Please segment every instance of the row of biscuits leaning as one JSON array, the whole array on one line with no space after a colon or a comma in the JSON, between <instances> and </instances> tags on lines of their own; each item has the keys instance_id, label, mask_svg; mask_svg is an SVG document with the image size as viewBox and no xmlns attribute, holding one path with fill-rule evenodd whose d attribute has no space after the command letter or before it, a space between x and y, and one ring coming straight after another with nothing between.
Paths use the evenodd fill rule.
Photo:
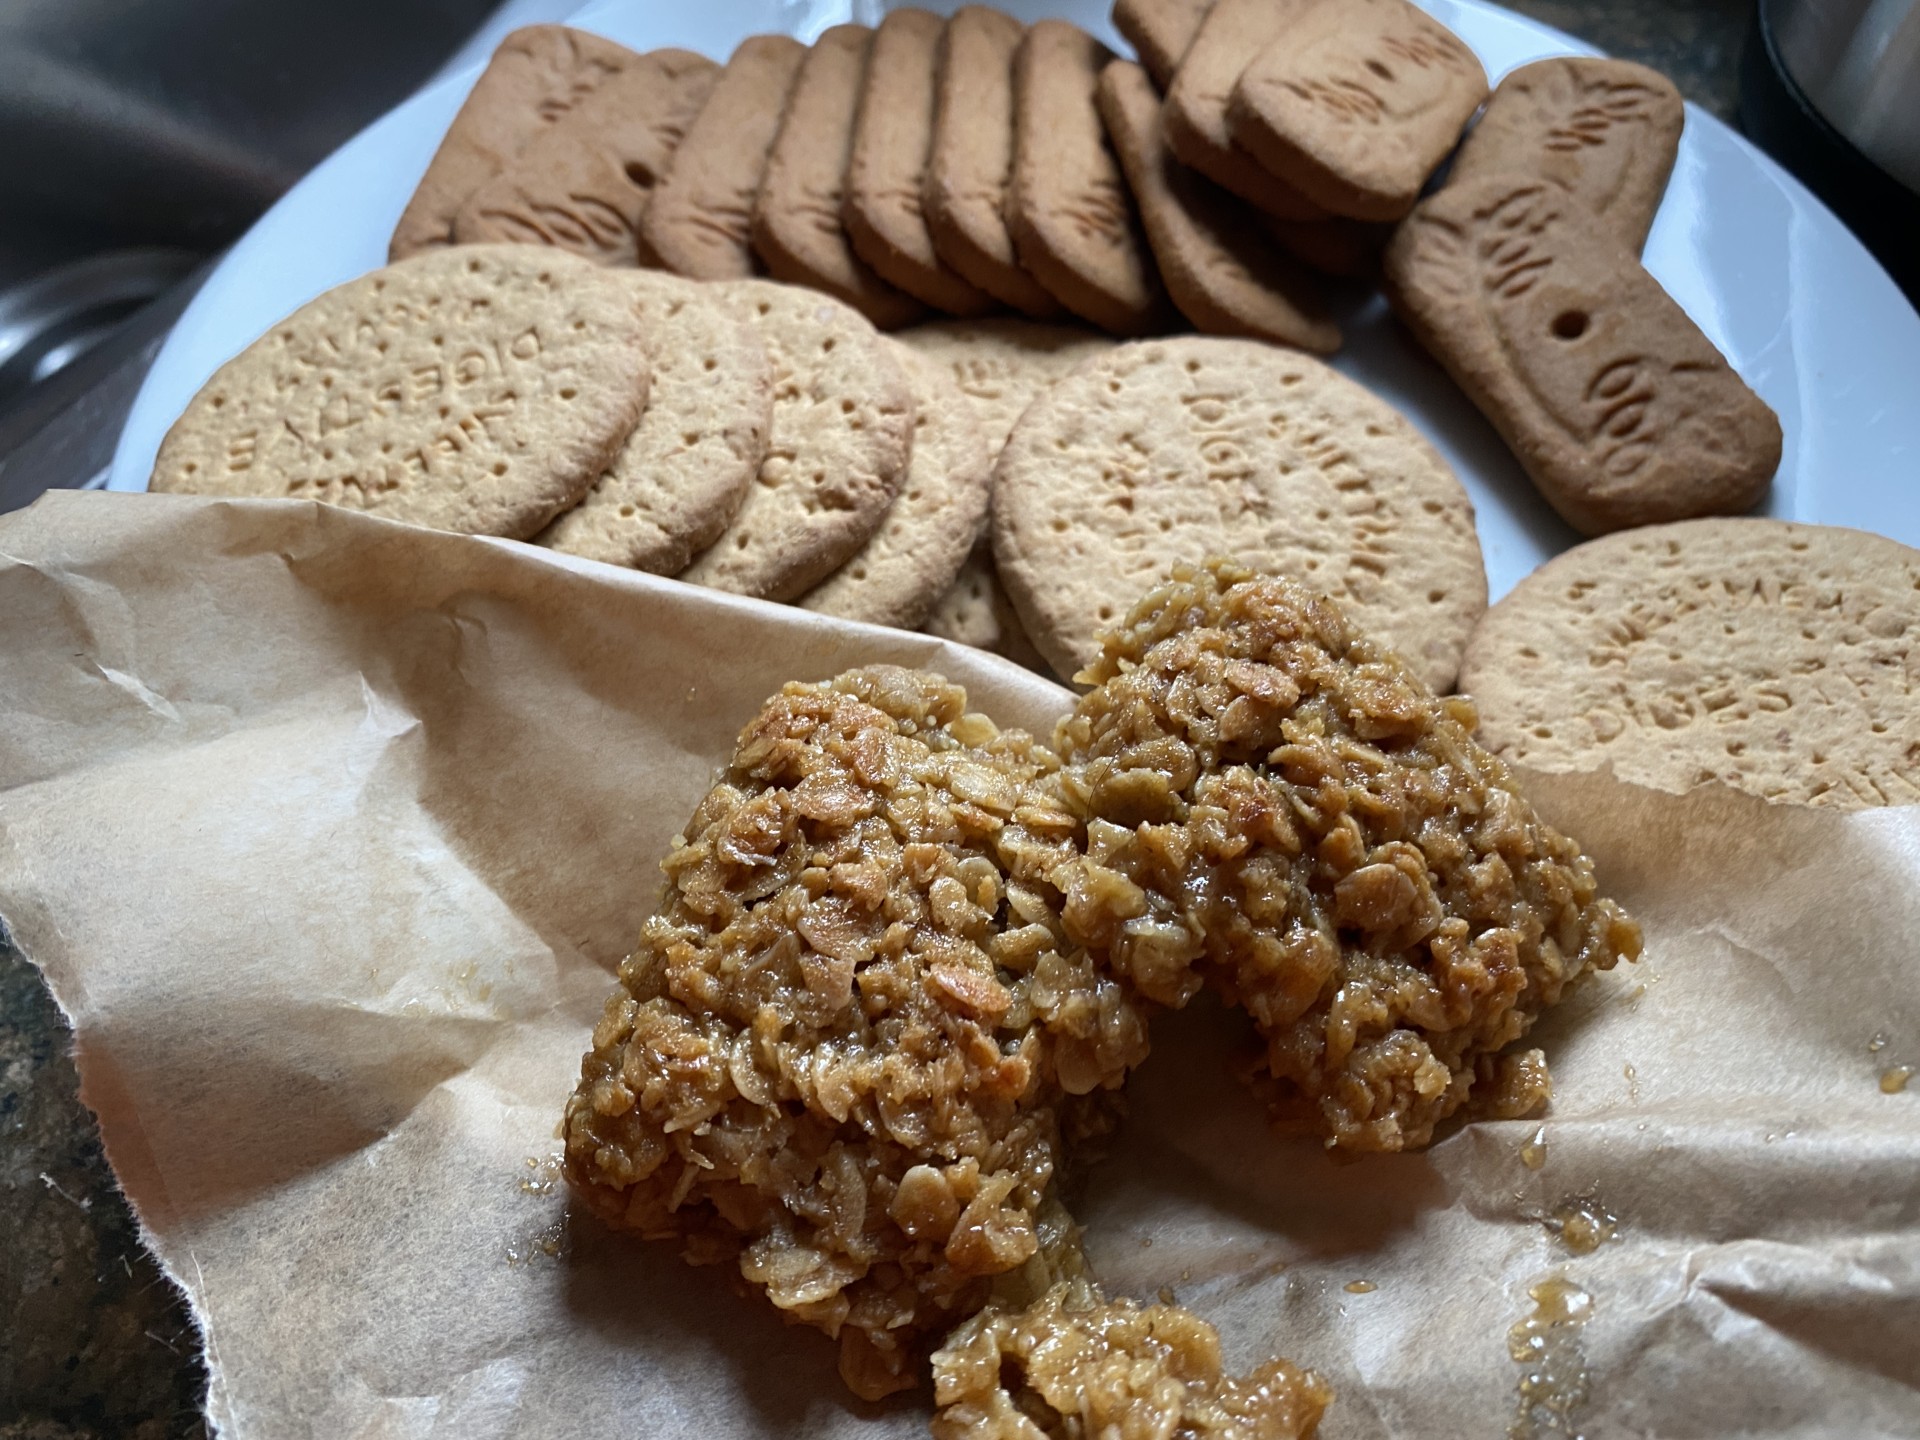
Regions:
<instances>
[{"instance_id":1,"label":"row of biscuits leaning","mask_svg":"<svg viewBox=\"0 0 1920 1440\"><path fill-rule=\"evenodd\" d=\"M1039 648L1063 675L1088 660L1091 624L1112 618L1100 583L1068 574L1131 576L1148 562L1193 557L1186 553L1211 529L1211 547L1279 565L1282 551L1304 546L1308 570L1332 556L1331 572L1351 575L1349 605L1369 589L1397 590L1404 578L1382 557L1383 533L1432 548L1438 519L1420 520L1410 505L1418 485L1344 454L1319 464L1369 473L1363 482L1349 475L1326 497L1299 494L1297 485L1275 483L1297 469L1298 454L1264 456L1267 473L1253 485L1274 491L1272 508L1333 523L1331 537L1295 520L1273 535L1253 535L1218 508L1196 518L1191 495L1155 520L1160 539L1125 518L1135 510L1132 478L1095 451L1072 459L1003 466L1002 496L1090 492L1091 526L1041 504L1052 538L1010 519L999 526L1001 557L1022 550L1012 603L999 591L983 550L961 572L945 599L934 604L985 519L982 443L942 398L936 375L921 372L908 388L916 393L902 406L902 367L906 365L840 307L781 300L779 286L744 303L744 294L702 293L667 278L613 265L648 309L655 377L668 382L627 430L595 477L575 460L557 480L552 466L518 466L539 478L536 525L518 510L486 533L534 536L558 548L774 599L796 600L855 617L911 626L934 605L931 629L1029 659L1020 621L1037 630ZM606 261L657 259L676 179L712 178L715 165L690 163L700 152L701 118L724 108L727 74L758 51L794 54L792 42L748 42L725 70L685 51L639 55L561 26L520 32L506 43L456 121L395 234L395 249L446 253L444 241L496 238L558 245ZM1577 198L1585 186L1600 212L1642 217L1623 221L1643 235L1670 164L1678 129L1677 101L1662 152L1622 170L1619 156L1639 152L1625 143L1663 114L1659 91L1614 62L1551 62L1509 76L1470 140L1460 168L1469 169L1475 152L1505 157L1480 168L1518 177L1526 195L1549 189ZM995 401L993 375L979 380L979 355L997 352L1003 369L1034 370L1046 382L1071 368L1056 357L1082 355L1100 343L1085 333L989 319L918 328L934 350L963 341L952 369L974 400ZM1609 472L1626 462L1672 459L1673 438L1650 444L1664 399L1632 374L1608 377L1605 401ZM1176 454L1173 470L1206 469L1205 447L1222 443L1190 413L1197 398L1166 385L1141 398L1157 412L1150 427ZM289 482L290 493L308 492L400 515L421 486L368 485L353 469ZM747 169L758 176L746 193L764 198L773 187L785 135L818 136L818 125L794 121L810 113L797 81L780 106L770 158L746 146ZM1276 384L1303 382L1306 413L1347 383L1300 358L1252 355L1250 375L1277 364ZM1430 449L1407 463L1415 473L1444 475L1444 497L1427 496L1425 515L1444 518L1446 529L1471 512L1457 481ZM956 36L968 15L1011 21L974 10L919 33L943 86L952 80ZM1175 95L1213 25L1234 12L1184 12L1196 27L1171 74ZM1110 63L1099 78L1103 104L1120 92L1120 76L1159 107L1144 72ZM1015 92L1037 31L1013 39L1008 63L986 73L1007 78ZM854 225L834 225L834 207L816 208L812 230L847 252ZM1470 587L1450 582L1424 591L1424 604L1471 608ZM797 146L795 162L829 185L859 169L807 161L817 146ZM1174 42L1152 43L1137 14L1119 16L1149 62ZM989 459L1020 410L982 419ZM816 360L834 349L830 331L859 331L822 380ZM1523 295L1548 261L1524 252L1517 273ZM1366 437L1406 430L1405 422L1374 400L1387 425L1365 424ZM1204 183L1167 158L1160 147L1163 174L1180 177L1180 188ZM587 203L619 184L642 202ZM472 515L439 516L422 522L476 529ZM757 376L786 397L783 425ZM717 307L767 333L743 338ZM1152 129L1177 134L1171 98ZM161 466L158 488L197 488ZM1697 384L1713 379L1712 364L1680 367ZM1581 140L1569 161L1553 136L1574 132ZM723 227L695 223L686 232L711 243ZM541 204L531 187L542 183L566 203ZM891 558L880 584L864 584L875 561ZM1075 421L1074 403L1051 408L1057 421ZM1097 494L1116 473L1126 494ZM1189 359L1187 373L1231 367ZM1414 214L1471 182L1456 181ZM873 114L871 83L856 114ZM1444 154L1452 129L1427 149ZM1325 575L1307 576L1340 596ZM783 322L767 326L763 318L778 309ZM1125 388L1117 377L1105 382L1115 394Z\"/></svg>"},{"instance_id":2,"label":"row of biscuits leaning","mask_svg":"<svg viewBox=\"0 0 1920 1440\"><path fill-rule=\"evenodd\" d=\"M546 247L506 244L441 247L386 266L322 294L221 367L190 403L161 446L150 485L157 492L314 500L449 532L503 537L852 619L913 628L952 584L988 516L990 460L973 412L945 371L832 298L762 279L702 284L658 272L607 267Z\"/></svg>"},{"instance_id":3,"label":"row of biscuits leaning","mask_svg":"<svg viewBox=\"0 0 1920 1440\"><path fill-rule=\"evenodd\" d=\"M1550 502L1583 533L1749 508L1765 491L1781 453L1779 422L1636 259L1672 164L1685 113L1674 87L1656 73L1624 62L1564 58L1521 67L1490 100L1481 64L1455 35L1405 0L1119 0L1113 19L1142 57L1132 65L1064 21L1027 26L977 5L946 20L912 8L891 12L878 28L835 26L810 50L778 35L749 38L724 68L681 50L638 55L584 33L543 26L511 36L467 100L394 235L395 257L449 241L526 240L705 279L762 274L827 291L891 329L938 310L966 318L1004 307L1037 319L1081 318L1119 335L1166 332L1183 318L1202 332L1247 335L1325 353L1341 340L1301 262L1340 274L1372 274L1381 257L1395 308L1497 427ZM1479 114L1443 191L1420 199Z\"/></svg>"},{"instance_id":4,"label":"row of biscuits leaning","mask_svg":"<svg viewBox=\"0 0 1920 1440\"><path fill-rule=\"evenodd\" d=\"M947 21L921 9L892 10L877 28L836 25L809 48L785 36L750 36L723 67L681 49L637 54L588 33L542 25L504 40L460 111L393 235L393 260L446 244L516 242L553 245L605 263L661 268L702 281L764 276L825 291L890 330L937 313L963 318L1004 310L1039 320L1079 320L1123 336L1166 332L1188 322L1204 332L1252 335L1325 353L1340 344L1311 275L1280 252L1233 197L1171 173L1151 82L1079 28L1053 19L1028 27L999 11L968 5Z\"/></svg>"}]
</instances>

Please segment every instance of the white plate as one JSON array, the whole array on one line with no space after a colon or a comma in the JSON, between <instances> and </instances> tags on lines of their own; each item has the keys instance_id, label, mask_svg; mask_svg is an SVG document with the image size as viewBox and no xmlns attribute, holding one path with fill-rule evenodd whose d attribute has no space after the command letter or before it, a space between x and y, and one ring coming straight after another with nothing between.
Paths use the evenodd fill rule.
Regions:
<instances>
[{"instance_id":1,"label":"white plate","mask_svg":"<svg viewBox=\"0 0 1920 1440\"><path fill-rule=\"evenodd\" d=\"M1920 318L1858 241L1800 184L1718 120L1690 106L1676 169L1645 251L1645 263L1780 416L1787 442L1767 514L1870 529L1920 547ZM229 253L176 325L135 402L117 448L109 489L144 490L160 439L191 397L219 365L304 301L383 263L391 229L476 74L472 71L435 85L389 113L324 162L269 211ZM1576 538L1542 502L1489 426L1373 299L1351 319L1337 366L1400 406L1452 461L1474 499L1494 597ZM675 6L651 0L604 0L581 11L574 22L640 50L676 44L722 59L748 33L783 30L807 41L844 19L875 20L885 5L834 0L714 0ZM1421 0L1475 49L1493 77L1542 56L1592 52L1561 33L1477 0ZM1013 0L1004 7L1029 20L1052 13L1074 20L1121 49L1102 0ZM958 0L930 0L935 9L955 9Z\"/></svg>"}]
</instances>

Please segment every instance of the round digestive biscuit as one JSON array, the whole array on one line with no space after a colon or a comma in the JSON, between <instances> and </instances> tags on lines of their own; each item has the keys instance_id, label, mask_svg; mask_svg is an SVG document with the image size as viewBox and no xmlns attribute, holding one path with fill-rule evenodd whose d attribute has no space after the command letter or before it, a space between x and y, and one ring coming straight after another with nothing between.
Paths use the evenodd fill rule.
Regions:
<instances>
[{"instance_id":1,"label":"round digestive biscuit","mask_svg":"<svg viewBox=\"0 0 1920 1440\"><path fill-rule=\"evenodd\" d=\"M773 404L767 453L735 518L718 539L685 570L680 578L716 588L775 600L796 600L859 551L883 522L907 468L913 437L914 395L893 352L872 325L849 306L817 292L766 281L718 282L712 287L752 329L766 349L773 373Z\"/></svg>"},{"instance_id":2,"label":"round digestive biscuit","mask_svg":"<svg viewBox=\"0 0 1920 1440\"><path fill-rule=\"evenodd\" d=\"M1070 676L1101 654L1099 637L1176 563L1221 555L1295 580L1338 601L1359 626L1394 649L1438 692L1451 687L1468 633L1486 606L1486 581L1469 498L1440 455L1387 403L1315 360L1250 341L1195 337L1124 345L1081 367L1028 407L995 469L994 534L999 573L1037 647L1061 674Z\"/></svg>"},{"instance_id":3,"label":"round digestive biscuit","mask_svg":"<svg viewBox=\"0 0 1920 1440\"><path fill-rule=\"evenodd\" d=\"M772 372L764 345L712 288L663 273L633 270L616 272L633 294L647 328L653 360L650 406L613 462L577 507L563 512L536 540L552 549L658 574L675 575L714 541L735 516L766 454L773 396Z\"/></svg>"},{"instance_id":4,"label":"round digestive biscuit","mask_svg":"<svg viewBox=\"0 0 1920 1440\"><path fill-rule=\"evenodd\" d=\"M920 627L926 634L998 654L1040 674L1052 676L1046 662L1029 639L995 572L991 544L989 540L975 545L949 589L940 597Z\"/></svg>"},{"instance_id":5,"label":"round digestive biscuit","mask_svg":"<svg viewBox=\"0 0 1920 1440\"><path fill-rule=\"evenodd\" d=\"M916 414L909 465L892 505L878 529L861 550L799 602L805 608L844 618L903 628L917 627L954 581L989 517L991 465L986 442L966 403L943 367L900 344L888 342L912 386Z\"/></svg>"},{"instance_id":6,"label":"round digestive biscuit","mask_svg":"<svg viewBox=\"0 0 1920 1440\"><path fill-rule=\"evenodd\" d=\"M296 312L216 372L165 437L151 482L153 491L317 500L441 530L519 538L539 530L556 512L578 501L617 453L644 410L650 377L645 327L621 278L578 257L542 247L476 246L429 250L331 290Z\"/></svg>"},{"instance_id":7,"label":"round digestive biscuit","mask_svg":"<svg viewBox=\"0 0 1920 1440\"><path fill-rule=\"evenodd\" d=\"M935 322L897 332L896 338L919 353L948 368L958 386L971 403L987 440L990 458L996 458L1021 414L1042 391L1091 357L1111 351L1117 342L1103 334L1082 328L999 317L963 323Z\"/></svg>"},{"instance_id":8,"label":"round digestive biscuit","mask_svg":"<svg viewBox=\"0 0 1920 1440\"><path fill-rule=\"evenodd\" d=\"M1920 802L1920 709L1912 701L1920 673L1920 552L1868 532L1755 518L1695 520L1628 530L1580 545L1548 561L1487 613L1470 640L1460 680L1479 706L1483 743L1510 760L1551 771L1584 770L1610 763L1619 778L1676 793L1711 779L1770 800L1851 808Z\"/></svg>"}]
</instances>

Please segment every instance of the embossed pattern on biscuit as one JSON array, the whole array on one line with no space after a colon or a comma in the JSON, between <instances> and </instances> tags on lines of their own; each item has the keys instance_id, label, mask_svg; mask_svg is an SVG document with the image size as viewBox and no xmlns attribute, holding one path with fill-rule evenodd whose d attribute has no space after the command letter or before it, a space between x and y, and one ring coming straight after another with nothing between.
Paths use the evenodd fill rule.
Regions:
<instances>
[{"instance_id":1,"label":"embossed pattern on biscuit","mask_svg":"<svg viewBox=\"0 0 1920 1440\"><path fill-rule=\"evenodd\" d=\"M1780 422L1700 330L1625 248L1594 228L1590 215L1568 193L1543 181L1493 177L1452 184L1422 203L1398 232L1385 257L1389 293L1401 316L1499 430L1543 494L1574 527L1590 535L1639 524L1745 511L1764 495L1782 454Z\"/></svg>"},{"instance_id":2,"label":"embossed pattern on biscuit","mask_svg":"<svg viewBox=\"0 0 1920 1440\"><path fill-rule=\"evenodd\" d=\"M653 372L648 407L612 463L578 505L562 513L534 541L560 551L664 575L674 575L717 538L736 515L766 454L772 406L773 376L763 344L714 289L660 271L622 271L647 330Z\"/></svg>"},{"instance_id":3,"label":"embossed pattern on biscuit","mask_svg":"<svg viewBox=\"0 0 1920 1440\"><path fill-rule=\"evenodd\" d=\"M389 259L396 261L426 249L452 244L454 219L464 203L537 136L638 57L631 50L596 35L560 25L534 25L511 32L501 42L454 119L402 215L390 240Z\"/></svg>"},{"instance_id":4,"label":"embossed pattern on biscuit","mask_svg":"<svg viewBox=\"0 0 1920 1440\"><path fill-rule=\"evenodd\" d=\"M996 458L1021 414L1047 387L1090 359L1111 350L1116 342L1104 334L1076 326L1043 324L1011 318L991 318L966 323L936 322L902 330L895 338L948 367L960 391L967 397L987 438L990 454Z\"/></svg>"},{"instance_id":5,"label":"embossed pattern on biscuit","mask_svg":"<svg viewBox=\"0 0 1920 1440\"><path fill-rule=\"evenodd\" d=\"M1764 519L1694 520L1627 531L1575 547L1547 562L1488 612L1470 642L1461 682L1478 703L1484 743L1510 760L1554 772L1610 767L1622 779L1676 792L1713 779L1768 800L1849 808L1920 803L1920 579L1920 552L1866 532Z\"/></svg>"},{"instance_id":6,"label":"embossed pattern on biscuit","mask_svg":"<svg viewBox=\"0 0 1920 1440\"><path fill-rule=\"evenodd\" d=\"M1267 213L1288 220L1322 220L1329 212L1265 168L1234 142L1229 129L1228 108L1234 85L1252 57L1289 30L1318 0L1215 0L1183 57L1166 94L1166 128L1169 143L1178 159Z\"/></svg>"},{"instance_id":7,"label":"embossed pattern on biscuit","mask_svg":"<svg viewBox=\"0 0 1920 1440\"><path fill-rule=\"evenodd\" d=\"M1474 53L1450 31L1405 0L1320 0L1255 56L1235 82L1227 111L1232 137L1264 166L1331 213L1364 220L1393 221L1405 215L1487 94L1487 77Z\"/></svg>"},{"instance_id":8,"label":"embossed pattern on biscuit","mask_svg":"<svg viewBox=\"0 0 1920 1440\"><path fill-rule=\"evenodd\" d=\"M1103 44L1067 22L1047 20L1030 28L1015 61L1016 153L1008 217L1021 264L1074 313L1117 334L1143 334L1166 328L1171 312L1115 156L1098 113L1096 95L1099 70L1113 57Z\"/></svg>"},{"instance_id":9,"label":"embossed pattern on biscuit","mask_svg":"<svg viewBox=\"0 0 1920 1440\"><path fill-rule=\"evenodd\" d=\"M1165 143L1161 117L1162 105L1143 67L1118 60L1108 65L1101 76L1099 99L1102 116L1123 165L1164 283L1183 314L1202 332L1264 339L1328 354L1340 347L1340 331L1327 316L1313 279L1275 247L1245 203L1174 160Z\"/></svg>"},{"instance_id":10,"label":"embossed pattern on biscuit","mask_svg":"<svg viewBox=\"0 0 1920 1440\"><path fill-rule=\"evenodd\" d=\"M1030 634L1055 669L1070 676L1100 653L1097 638L1173 563L1222 554L1296 580L1341 602L1358 622L1391 644L1437 692L1451 687L1468 632L1486 605L1486 581L1469 499L1444 460L1391 406L1311 357L1249 341L1187 336L1125 345L1078 368L1033 403L1017 425L996 467L994 530L998 570Z\"/></svg>"},{"instance_id":11,"label":"embossed pattern on biscuit","mask_svg":"<svg viewBox=\"0 0 1920 1440\"><path fill-rule=\"evenodd\" d=\"M649 375L644 328L618 276L563 252L518 245L434 249L331 290L295 313L214 374L172 428L161 446L150 487L155 491L315 500L443 530L522 538L583 495L625 439L645 407Z\"/></svg>"},{"instance_id":12,"label":"embossed pattern on biscuit","mask_svg":"<svg viewBox=\"0 0 1920 1440\"><path fill-rule=\"evenodd\" d=\"M856 254L886 280L929 306L956 315L984 314L994 308L994 300L945 263L935 251L921 196L933 138L936 66L946 22L927 11L905 8L891 11L875 31L847 165L841 217Z\"/></svg>"},{"instance_id":13,"label":"embossed pattern on biscuit","mask_svg":"<svg viewBox=\"0 0 1920 1440\"><path fill-rule=\"evenodd\" d=\"M674 155L666 176L657 182L638 226L639 247L663 267L694 280L746 279L757 271L750 243L751 215L787 98L807 52L804 46L784 35L751 36L737 47Z\"/></svg>"},{"instance_id":14,"label":"embossed pattern on biscuit","mask_svg":"<svg viewBox=\"0 0 1920 1440\"><path fill-rule=\"evenodd\" d=\"M910 629L918 627L958 575L989 517L991 466L985 437L945 367L904 345L888 341L913 390L915 414L910 461L892 505L868 542L836 571L798 601L803 608L855 620Z\"/></svg>"},{"instance_id":15,"label":"embossed pattern on biscuit","mask_svg":"<svg viewBox=\"0 0 1920 1440\"><path fill-rule=\"evenodd\" d=\"M751 238L756 255L776 280L817 288L853 306L879 327L890 328L910 323L925 313L923 305L884 280L855 255L843 224L846 175L852 148L856 114L873 38L872 29L857 25L837 25L825 32L805 56L787 103L754 207Z\"/></svg>"},{"instance_id":16,"label":"embossed pattern on biscuit","mask_svg":"<svg viewBox=\"0 0 1920 1440\"><path fill-rule=\"evenodd\" d=\"M1673 165L1685 120L1684 103L1672 82L1658 72L1627 61L1586 57L1557 57L1521 67L1503 78L1451 164L1450 179L1462 182L1500 173L1548 180L1570 192L1636 254L1650 230Z\"/></svg>"},{"instance_id":17,"label":"embossed pattern on biscuit","mask_svg":"<svg viewBox=\"0 0 1920 1440\"><path fill-rule=\"evenodd\" d=\"M1036 319L1056 319L1067 313L1057 300L1019 265L1005 215L1014 157L1013 61L1026 28L1009 15L976 4L956 10L942 33L936 65L934 125L921 200L931 240L939 257L986 293Z\"/></svg>"},{"instance_id":18,"label":"embossed pattern on biscuit","mask_svg":"<svg viewBox=\"0 0 1920 1440\"><path fill-rule=\"evenodd\" d=\"M720 68L702 56L683 50L659 50L640 57L619 76L609 80L529 144L503 172L474 193L455 219L456 243L508 242L553 245L604 263L634 265L653 260L637 243L637 226L653 188L712 89Z\"/></svg>"},{"instance_id":19,"label":"embossed pattern on biscuit","mask_svg":"<svg viewBox=\"0 0 1920 1440\"><path fill-rule=\"evenodd\" d=\"M715 288L765 345L773 373L773 407L766 455L731 525L680 576L689 582L779 601L793 600L821 581L858 551L879 527L894 499L910 459L914 413L913 394L899 365L871 324L845 304L811 290L750 279Z\"/></svg>"}]
</instances>

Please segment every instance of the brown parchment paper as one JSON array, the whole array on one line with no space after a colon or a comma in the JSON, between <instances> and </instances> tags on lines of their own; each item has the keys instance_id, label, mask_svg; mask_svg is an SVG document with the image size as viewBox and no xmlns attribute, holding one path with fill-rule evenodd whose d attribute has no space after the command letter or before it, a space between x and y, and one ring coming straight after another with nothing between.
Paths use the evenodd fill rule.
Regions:
<instances>
[{"instance_id":1,"label":"brown parchment paper","mask_svg":"<svg viewBox=\"0 0 1920 1440\"><path fill-rule=\"evenodd\" d=\"M782 682L881 659L942 669L1002 723L1046 727L1070 697L1012 666L931 639L836 622L495 542L434 535L311 505L57 494L0 526L0 914L74 1021L84 1093L154 1249L189 1292L206 1336L215 1426L229 1436L906 1435L925 1433L926 1395L863 1407L839 1389L830 1342L732 1294L723 1277L573 1215L551 1169L555 1122L617 961L660 891L655 865L757 703ZM1718 788L1667 797L1599 777L1529 777L1538 804L1585 843L1647 930L1647 959L1594 983L1538 1030L1557 1080L1538 1171L1520 1161L1534 1121L1464 1126L1424 1153L1335 1164L1311 1144L1277 1143L1222 1069L1239 1022L1207 1004L1162 1020L1124 1132L1079 1206L1108 1288L1147 1299L1163 1287L1219 1324L1236 1366L1278 1352L1322 1370L1339 1390L1325 1436L1503 1436L1515 1416L1519 1375L1506 1338L1541 1278L1562 1273L1594 1298L1578 1334L1588 1395L1567 1432L1595 1436L1920 1435L1920 1088L1883 1094L1879 1076L1920 1056L1920 808L1846 814L1774 808ZM1569 1256L1540 1217L1583 1192L1620 1217L1619 1236L1589 1256Z\"/></svg>"}]
</instances>

